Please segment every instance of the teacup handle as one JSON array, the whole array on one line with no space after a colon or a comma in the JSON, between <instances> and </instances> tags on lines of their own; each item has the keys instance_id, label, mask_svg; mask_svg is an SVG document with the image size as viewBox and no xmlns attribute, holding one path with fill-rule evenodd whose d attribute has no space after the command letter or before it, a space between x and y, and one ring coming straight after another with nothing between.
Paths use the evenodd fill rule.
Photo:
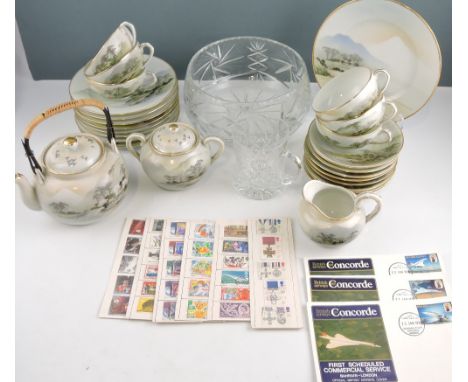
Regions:
<instances>
[{"instance_id":1,"label":"teacup handle","mask_svg":"<svg viewBox=\"0 0 468 382\"><path fill-rule=\"evenodd\" d=\"M148 61L153 55L154 53L154 48L150 43L146 42L140 44L140 48L142 49L144 57L143 64L144 66ZM145 57L144 51L146 47L147 48L149 52L148 53Z\"/></svg>"},{"instance_id":2,"label":"teacup handle","mask_svg":"<svg viewBox=\"0 0 468 382\"><path fill-rule=\"evenodd\" d=\"M392 110L392 112L390 116L385 117L386 111L388 110L385 110L384 118L384 122L390 120L391 120L395 117L398 112L397 106L392 102L385 102L385 107L390 106L390 107Z\"/></svg>"},{"instance_id":3,"label":"teacup handle","mask_svg":"<svg viewBox=\"0 0 468 382\"><path fill-rule=\"evenodd\" d=\"M140 146L144 146L143 145L146 141L146 139L144 135L140 133L134 133L130 135L129 135L126 140L126 145L127 149L136 159L140 160L140 153L134 148L133 143L134 141L138 141L140 144Z\"/></svg>"},{"instance_id":4,"label":"teacup handle","mask_svg":"<svg viewBox=\"0 0 468 382\"><path fill-rule=\"evenodd\" d=\"M390 75L387 70L383 69L378 69L374 71L373 75L379 76L378 75L382 74L386 77L386 81L385 84L382 89L378 90L381 95L387 88L389 84L390 80Z\"/></svg>"},{"instance_id":5,"label":"teacup handle","mask_svg":"<svg viewBox=\"0 0 468 382\"><path fill-rule=\"evenodd\" d=\"M302 168L302 163L301 159L297 156L288 151L283 154L283 156L287 159L292 160L295 165L297 169L296 173L291 176L288 177L288 176L282 179L282 184L285 186L291 185L295 179L297 179L301 172Z\"/></svg>"},{"instance_id":6,"label":"teacup handle","mask_svg":"<svg viewBox=\"0 0 468 382\"><path fill-rule=\"evenodd\" d=\"M126 21L125 21L120 24L121 27L125 27L129 30L132 37L132 44L135 44L136 42L136 31L134 25Z\"/></svg>"},{"instance_id":7,"label":"teacup handle","mask_svg":"<svg viewBox=\"0 0 468 382\"><path fill-rule=\"evenodd\" d=\"M203 140L203 145L207 145L211 142L217 143L218 147L215 153L211 155L211 162L214 162L215 160L219 158L219 157L224 151L225 146L223 141L219 138L215 137L208 137Z\"/></svg>"},{"instance_id":8,"label":"teacup handle","mask_svg":"<svg viewBox=\"0 0 468 382\"><path fill-rule=\"evenodd\" d=\"M382 199L377 195L373 193L364 193L356 197L356 205L357 205L361 202L366 199L370 199L374 201L376 203L375 206L372 211L367 214L366 215L366 223L367 223L377 215L381 209L382 203Z\"/></svg>"}]
</instances>

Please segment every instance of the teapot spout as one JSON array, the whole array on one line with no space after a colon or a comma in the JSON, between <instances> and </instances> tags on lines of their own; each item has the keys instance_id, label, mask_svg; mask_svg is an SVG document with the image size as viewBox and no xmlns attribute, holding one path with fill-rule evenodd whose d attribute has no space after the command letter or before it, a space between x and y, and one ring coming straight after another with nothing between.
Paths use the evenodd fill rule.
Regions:
<instances>
[{"instance_id":1,"label":"teapot spout","mask_svg":"<svg viewBox=\"0 0 468 382\"><path fill-rule=\"evenodd\" d=\"M18 186L20 190L22 199L24 203L28 207L33 210L41 210L41 207L39 203L35 189L23 174L17 173L15 175L15 182Z\"/></svg>"}]
</instances>

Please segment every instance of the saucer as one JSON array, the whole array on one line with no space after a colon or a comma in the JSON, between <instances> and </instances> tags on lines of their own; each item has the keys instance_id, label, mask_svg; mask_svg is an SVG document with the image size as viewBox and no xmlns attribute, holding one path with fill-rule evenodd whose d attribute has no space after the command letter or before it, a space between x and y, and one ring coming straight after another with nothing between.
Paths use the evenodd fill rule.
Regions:
<instances>
[{"instance_id":1,"label":"saucer","mask_svg":"<svg viewBox=\"0 0 468 382\"><path fill-rule=\"evenodd\" d=\"M365 66L374 69L386 69L391 75L390 84L385 93L387 100L395 103L401 115L405 118L411 116L422 108L432 96L439 82L442 64L441 52L436 36L426 21L415 11L401 2L392 0L354 0L343 4L332 12L322 24L315 38L312 55L313 70L318 84L322 86L333 77L352 67Z\"/></svg>"},{"instance_id":2,"label":"saucer","mask_svg":"<svg viewBox=\"0 0 468 382\"><path fill-rule=\"evenodd\" d=\"M315 120L313 120L309 128L307 138L313 150L328 161L342 168L354 169L355 168L366 168L370 169L382 166L389 165L397 157L403 146L404 141L402 131L399 125L392 120L384 122L382 126L390 132L392 139L390 142L382 143L375 143L371 141L359 148L344 148L336 146L329 140L319 134Z\"/></svg>"}]
</instances>

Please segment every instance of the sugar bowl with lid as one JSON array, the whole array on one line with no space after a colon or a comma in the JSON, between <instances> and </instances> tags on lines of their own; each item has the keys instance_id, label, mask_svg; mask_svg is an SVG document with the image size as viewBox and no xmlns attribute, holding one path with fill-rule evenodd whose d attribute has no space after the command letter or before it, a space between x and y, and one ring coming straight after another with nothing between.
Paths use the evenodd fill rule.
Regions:
<instances>
[{"instance_id":1,"label":"sugar bowl with lid","mask_svg":"<svg viewBox=\"0 0 468 382\"><path fill-rule=\"evenodd\" d=\"M224 144L222 140L216 137L201 138L197 130L185 123L177 122L163 125L158 127L146 138L143 134L135 133L128 136L126 140L127 150L140 161L144 171L153 182L160 187L167 190L181 190L197 182L209 167L224 151ZM211 152L209 144L214 143L218 146L215 152ZM134 142L139 142L141 146L140 151L135 150Z\"/></svg>"},{"instance_id":2,"label":"sugar bowl with lid","mask_svg":"<svg viewBox=\"0 0 468 382\"><path fill-rule=\"evenodd\" d=\"M20 190L24 204L34 210L42 210L61 222L73 225L82 225L94 222L105 216L120 204L127 191L128 176L125 165L116 145L111 119L108 109L102 102L92 99L81 99L60 104L47 110L32 120L24 132L23 145L34 175L34 183L30 183L23 174L16 173L15 180ZM103 141L99 138L91 134L70 134L54 140L43 152L38 161L30 147L30 136L39 123L52 116L61 112L83 106L95 106L102 110L105 114L107 122L107 141Z\"/></svg>"}]
</instances>

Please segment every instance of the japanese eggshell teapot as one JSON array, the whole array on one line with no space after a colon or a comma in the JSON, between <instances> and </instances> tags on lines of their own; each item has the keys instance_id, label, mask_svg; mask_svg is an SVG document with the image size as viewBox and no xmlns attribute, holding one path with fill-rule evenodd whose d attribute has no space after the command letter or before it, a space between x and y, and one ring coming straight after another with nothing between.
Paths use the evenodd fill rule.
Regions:
<instances>
[{"instance_id":1,"label":"japanese eggshell teapot","mask_svg":"<svg viewBox=\"0 0 468 382\"><path fill-rule=\"evenodd\" d=\"M32 120L25 130L22 142L34 175L34 184L30 183L23 174L16 173L15 181L20 190L23 201L28 207L34 210L42 210L61 222L73 225L82 225L91 223L101 218L118 206L126 193L128 180L127 170L116 145L112 122L108 108L100 101L92 99L81 99L60 104L47 110ZM30 139L32 132L37 125L46 119L66 110L77 108L84 106L92 106L101 109L106 116L107 128L107 141L103 142L97 137L91 134L80 134L64 136L53 141L42 153L39 163L30 147Z\"/></svg>"},{"instance_id":2,"label":"japanese eggshell teapot","mask_svg":"<svg viewBox=\"0 0 468 382\"><path fill-rule=\"evenodd\" d=\"M141 134L135 133L128 136L126 140L127 150L140 161L144 171L153 182L160 187L167 190L181 190L197 182L205 172L208 167L221 155L224 149L224 144L222 140L216 137L209 137L202 139L197 131L189 125L181 122L175 122L156 127L148 138ZM210 141L218 145L217 151L212 155L209 146ZM137 140L141 146L140 152L136 151L133 144Z\"/></svg>"}]
</instances>

